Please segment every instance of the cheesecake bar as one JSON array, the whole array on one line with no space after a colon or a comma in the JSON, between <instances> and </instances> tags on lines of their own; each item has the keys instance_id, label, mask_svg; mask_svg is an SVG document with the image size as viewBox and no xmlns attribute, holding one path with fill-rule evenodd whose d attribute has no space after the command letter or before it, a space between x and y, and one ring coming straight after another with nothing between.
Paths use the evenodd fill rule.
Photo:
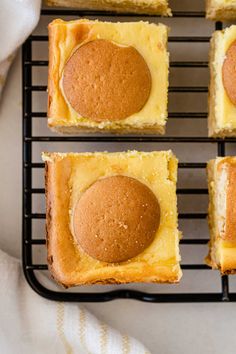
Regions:
<instances>
[{"instance_id":1,"label":"cheesecake bar","mask_svg":"<svg viewBox=\"0 0 236 354\"><path fill-rule=\"evenodd\" d=\"M128 133L164 133L167 119L167 105L169 58L167 50L167 38L168 30L166 26L153 24L145 22L113 23L88 20L78 20L66 22L61 20L54 20L49 26L49 63L48 86L48 125L52 130L63 133L79 133L83 131L92 132L96 131L103 132Z\"/></svg>"},{"instance_id":2,"label":"cheesecake bar","mask_svg":"<svg viewBox=\"0 0 236 354\"><path fill-rule=\"evenodd\" d=\"M141 282L175 283L179 281L182 275L180 267L178 219L177 212L176 182L177 176L177 160L171 151L149 152L130 151L113 153L100 152L90 153L43 153L46 175L46 215L48 262L51 273L57 282L67 287L85 284L99 284Z\"/></svg>"}]
</instances>

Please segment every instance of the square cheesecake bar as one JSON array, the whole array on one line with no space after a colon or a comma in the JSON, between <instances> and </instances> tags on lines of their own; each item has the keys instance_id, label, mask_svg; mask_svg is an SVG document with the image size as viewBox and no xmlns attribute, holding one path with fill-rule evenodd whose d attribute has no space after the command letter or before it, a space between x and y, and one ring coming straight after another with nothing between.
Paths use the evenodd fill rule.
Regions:
<instances>
[{"instance_id":1,"label":"square cheesecake bar","mask_svg":"<svg viewBox=\"0 0 236 354\"><path fill-rule=\"evenodd\" d=\"M171 151L151 152L130 151L113 153L100 152L92 153L43 153L43 157L46 167L46 202L47 246L49 267L53 276L57 282L67 287L85 284L100 284L137 282L147 282L174 283L179 281L182 275L180 267L178 219L177 212L176 182L177 176L177 160Z\"/></svg>"},{"instance_id":2,"label":"square cheesecake bar","mask_svg":"<svg viewBox=\"0 0 236 354\"><path fill-rule=\"evenodd\" d=\"M216 137L221 137L236 136L236 77L235 73L236 63L236 26L232 26L221 31L215 31L211 39L210 60L210 78L209 101L209 114L208 118L209 136Z\"/></svg>"},{"instance_id":3,"label":"square cheesecake bar","mask_svg":"<svg viewBox=\"0 0 236 354\"><path fill-rule=\"evenodd\" d=\"M236 0L206 0L206 18L218 21L231 20L235 20L236 18Z\"/></svg>"},{"instance_id":4,"label":"square cheesecake bar","mask_svg":"<svg viewBox=\"0 0 236 354\"><path fill-rule=\"evenodd\" d=\"M54 20L49 26L49 63L48 86L48 126L57 132L68 133L78 133L82 131L92 131L124 133L164 133L167 117L167 105L169 56L167 50L167 40L168 28L163 25L150 24L146 22L114 23L85 20L78 20L66 22L61 20Z\"/></svg>"},{"instance_id":5,"label":"square cheesecake bar","mask_svg":"<svg viewBox=\"0 0 236 354\"><path fill-rule=\"evenodd\" d=\"M209 161L207 169L208 173L209 194L210 198L209 205L209 221L210 235L209 254L207 258L207 262L212 268L220 270L222 274L230 274L236 272L236 202L236 157L219 157L214 160Z\"/></svg>"},{"instance_id":6,"label":"square cheesecake bar","mask_svg":"<svg viewBox=\"0 0 236 354\"><path fill-rule=\"evenodd\" d=\"M130 12L146 14L158 14L166 16L171 15L171 11L168 5L168 0L125 0L127 1L119 0L60 0L46 0L46 4L49 6L57 6L70 7L82 9L93 10L104 10L122 12L122 13L126 12Z\"/></svg>"}]
</instances>

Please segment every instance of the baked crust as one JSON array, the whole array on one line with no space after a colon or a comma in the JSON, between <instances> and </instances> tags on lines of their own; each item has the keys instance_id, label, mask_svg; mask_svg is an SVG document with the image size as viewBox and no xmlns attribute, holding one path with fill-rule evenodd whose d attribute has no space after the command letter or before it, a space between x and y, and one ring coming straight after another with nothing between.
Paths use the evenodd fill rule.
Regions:
<instances>
[{"instance_id":1,"label":"baked crust","mask_svg":"<svg viewBox=\"0 0 236 354\"><path fill-rule=\"evenodd\" d=\"M126 0L125 2L121 0L105 0L107 1L99 0L45 0L46 5L51 6L55 6L72 7L82 9L100 10L104 10L120 12L130 12L146 14L159 14L165 16L171 16L171 11L168 5L168 0L140 0L136 1L132 0Z\"/></svg>"},{"instance_id":2,"label":"baked crust","mask_svg":"<svg viewBox=\"0 0 236 354\"><path fill-rule=\"evenodd\" d=\"M146 22L124 23L114 23L84 20L79 20L66 22L61 20L54 20L49 26L49 61L48 84L48 126L53 130L62 133L71 133L75 134L82 131L97 132L133 133L138 132L160 134L164 134L167 117L168 75L169 59L167 51L167 36L168 30L166 26L160 25L150 24ZM97 122L85 117L80 116L70 105L65 96L61 82L63 75L65 65L76 49L86 43L99 38L111 41L113 41L119 44L133 47L141 54L150 70L152 85L150 94L143 108L139 111L122 120Z\"/></svg>"},{"instance_id":3,"label":"baked crust","mask_svg":"<svg viewBox=\"0 0 236 354\"><path fill-rule=\"evenodd\" d=\"M209 162L207 167L208 175L209 198L210 196L208 215L210 234L209 253L206 261L212 268L220 270L222 274L234 274L236 271L236 211L235 203L236 187L236 157L227 157L223 158L218 158Z\"/></svg>"},{"instance_id":4,"label":"baked crust","mask_svg":"<svg viewBox=\"0 0 236 354\"><path fill-rule=\"evenodd\" d=\"M151 126L145 125L145 127L138 127L134 128L130 126L122 127L121 126L119 130L116 130L118 129L113 127L109 127L109 130L105 129L106 132L112 133L118 135L118 136L124 134L141 134L139 133L146 134L164 134L165 132L165 127L160 126L156 125ZM52 131L63 135L64 134L77 134L78 132L79 131L83 133L88 133L97 132L101 133L103 132L103 128L87 128L81 125L77 124L76 126L72 126L66 125L68 126L61 125L50 127Z\"/></svg>"},{"instance_id":5,"label":"baked crust","mask_svg":"<svg viewBox=\"0 0 236 354\"><path fill-rule=\"evenodd\" d=\"M210 67L210 81L208 101L209 110L208 121L208 132L210 137L232 137L236 136L236 106L232 103L225 90L222 75L222 70L226 54L231 45L236 39L236 26L233 25L221 31L215 31L213 34L210 45L209 65Z\"/></svg>"},{"instance_id":6,"label":"baked crust","mask_svg":"<svg viewBox=\"0 0 236 354\"><path fill-rule=\"evenodd\" d=\"M222 238L226 241L228 241L232 243L236 243L236 205L235 201L236 189L236 158L227 157L218 162L217 168L220 174L224 168L227 175L227 180L225 188L226 190L226 212L225 229Z\"/></svg>"},{"instance_id":7,"label":"baked crust","mask_svg":"<svg viewBox=\"0 0 236 354\"><path fill-rule=\"evenodd\" d=\"M209 19L217 21L224 21L235 20L236 18L236 1L234 0L229 1L221 0L206 0L206 17Z\"/></svg>"},{"instance_id":8,"label":"baked crust","mask_svg":"<svg viewBox=\"0 0 236 354\"><path fill-rule=\"evenodd\" d=\"M66 287L87 284L104 284L138 282L174 283L179 281L182 275L179 263L180 258L178 246L179 234L177 227L176 192L176 181L177 161L171 152L157 152L147 153L130 152L126 153L117 153L71 154L44 153L43 157L46 166L45 173L46 197L46 223L48 260L49 268L55 280ZM160 205L163 215L153 243L139 255L125 262L110 264L93 259L82 250L76 241L71 226L71 214L79 195L86 186L91 184L92 180L99 178L103 174L107 175L122 174L140 179L148 185L155 194L159 191L159 198L166 196L166 200L161 200ZM141 172L142 168L145 168L145 173ZM157 174L155 180L153 180L155 174Z\"/></svg>"},{"instance_id":9,"label":"baked crust","mask_svg":"<svg viewBox=\"0 0 236 354\"><path fill-rule=\"evenodd\" d=\"M215 111L216 101L215 96L216 98L216 75L217 71L215 67L216 42L217 42L218 31L214 33L213 34L210 43L209 59L210 75L210 81L208 97L208 128L208 132L210 137L215 135L217 131L216 122L216 116L215 118L216 113Z\"/></svg>"}]
</instances>

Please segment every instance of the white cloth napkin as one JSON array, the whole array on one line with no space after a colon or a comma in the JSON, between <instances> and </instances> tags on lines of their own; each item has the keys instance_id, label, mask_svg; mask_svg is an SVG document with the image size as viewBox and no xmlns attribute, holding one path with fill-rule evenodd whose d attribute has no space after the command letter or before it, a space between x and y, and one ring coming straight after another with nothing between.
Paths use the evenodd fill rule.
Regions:
<instances>
[{"instance_id":1,"label":"white cloth napkin","mask_svg":"<svg viewBox=\"0 0 236 354\"><path fill-rule=\"evenodd\" d=\"M10 65L14 58L14 54L17 49L25 40L33 30L37 24L40 16L41 0L0 0L0 69L0 98L2 91Z\"/></svg>"},{"instance_id":2,"label":"white cloth napkin","mask_svg":"<svg viewBox=\"0 0 236 354\"><path fill-rule=\"evenodd\" d=\"M33 291L25 281L20 262L0 250L0 352L6 354L50 354L55 353L60 354L64 353L69 354L146 354L151 354L141 343L129 336L124 334L123 335L98 320L81 306L74 304L50 301L40 297Z\"/></svg>"}]
</instances>

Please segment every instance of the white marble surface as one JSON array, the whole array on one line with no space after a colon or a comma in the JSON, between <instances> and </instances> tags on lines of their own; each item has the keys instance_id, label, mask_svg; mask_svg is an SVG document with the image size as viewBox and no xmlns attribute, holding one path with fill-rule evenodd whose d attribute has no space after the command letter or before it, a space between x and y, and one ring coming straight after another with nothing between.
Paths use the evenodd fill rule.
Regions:
<instances>
[{"instance_id":1,"label":"white marble surface","mask_svg":"<svg viewBox=\"0 0 236 354\"><path fill-rule=\"evenodd\" d=\"M120 300L108 303L84 304L87 308L100 318L109 324L136 337L144 343L153 354L169 354L174 353L189 354L218 354L225 353L230 354L235 352L236 342L235 329L236 325L235 304L220 303L214 304L150 304L127 300ZM19 54L10 71L9 78L5 88L0 106L0 159L1 163L0 176L0 248L15 256L20 257L21 252L22 174L22 154L21 150L22 136L21 59ZM202 273L194 275L194 280L191 274L186 275L180 288L184 290L211 289L220 285L220 280L217 273L208 271L207 276L202 277ZM196 125L193 130L193 122L184 121L182 126L169 122L169 135L180 134L185 130L185 135L206 135L206 122L201 120ZM191 33L197 35L202 31L209 34L214 26L208 23L192 26L191 21L183 20L175 25L175 32L187 35ZM200 58L205 57L207 50L202 47L194 49L188 48L184 51L172 50L177 59L183 58L189 60L201 54ZM197 108L202 105L204 110L206 102L205 98L195 103L193 98L189 97L180 102L178 99L172 100L171 105L175 108L183 109L183 104L188 105L197 104ZM205 186L205 174L196 176L192 174L188 179L180 177L180 183L187 183L194 186ZM207 237L206 225L201 225L202 229L193 224L183 226L187 238L202 232ZM202 161L217 154L215 147L209 146L207 151L200 150L193 158L197 161ZM190 262L195 257L196 261L204 256L206 250L205 246L196 255L195 248L191 251L183 251L185 260ZM188 152L185 147L172 146L182 161L192 159L192 151ZM196 85L199 74L190 74L186 79L180 74L176 73L172 80L178 84L180 79L183 84L192 80ZM175 7L191 3L192 8L198 9L203 7L203 1L173 1ZM43 125L35 122L34 131L36 135L49 134L44 121ZM179 201L181 209L189 208L189 204L196 211L200 203L192 203L192 200ZM40 151L48 147L37 144L34 150L34 161L40 161ZM38 97L35 101L35 108L45 110L45 97ZM45 20L40 23L37 32L45 32L46 25ZM77 149L77 146L58 146L54 145L55 149ZM43 200L35 200L35 209L43 208ZM201 84L208 81L208 75L203 73L201 77ZM206 208L206 199L200 202L201 210ZM41 74L36 71L35 76L36 80L41 80ZM42 231L42 225L35 228L40 234ZM37 177L35 183L41 183L41 177ZM93 147L87 146L82 149L95 149L94 144ZM229 151L236 153L235 145ZM231 285L234 289L236 281L232 280ZM45 71L42 81L47 77ZM113 146L113 150L121 147ZM40 253L37 257L44 257ZM168 24L172 24L170 19ZM41 233L38 237L42 237Z\"/></svg>"}]
</instances>

